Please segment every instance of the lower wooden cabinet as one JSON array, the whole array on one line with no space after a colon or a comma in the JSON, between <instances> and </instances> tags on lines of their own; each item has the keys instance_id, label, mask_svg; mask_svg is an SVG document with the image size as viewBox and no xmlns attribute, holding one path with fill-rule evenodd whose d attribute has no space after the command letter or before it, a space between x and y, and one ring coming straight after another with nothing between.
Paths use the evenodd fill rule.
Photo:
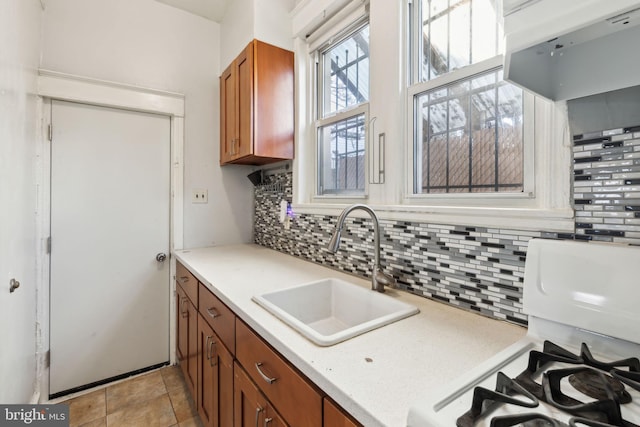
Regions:
<instances>
[{"instance_id":1,"label":"lower wooden cabinet","mask_svg":"<svg viewBox=\"0 0 640 427\"><path fill-rule=\"evenodd\" d=\"M180 265L176 281L177 358L190 392L196 404L201 421L205 427L358 427L362 427L335 404L320 390L246 324L204 285L197 280L184 266Z\"/></svg>"},{"instance_id":2,"label":"lower wooden cabinet","mask_svg":"<svg viewBox=\"0 0 640 427\"><path fill-rule=\"evenodd\" d=\"M349 416L345 413L335 404L328 398L323 398L323 425L329 427L360 427L361 425L355 421Z\"/></svg>"},{"instance_id":3,"label":"lower wooden cabinet","mask_svg":"<svg viewBox=\"0 0 640 427\"><path fill-rule=\"evenodd\" d=\"M223 344L218 336L200 314L198 318L198 366L197 405L199 414L204 426L211 427L218 427L231 426L233 422L233 389L234 385L233 370L233 357Z\"/></svg>"},{"instance_id":4,"label":"lower wooden cabinet","mask_svg":"<svg viewBox=\"0 0 640 427\"><path fill-rule=\"evenodd\" d=\"M234 427L284 427L288 425L285 422L279 415L266 399L239 364L235 363L234 370Z\"/></svg>"},{"instance_id":5,"label":"lower wooden cabinet","mask_svg":"<svg viewBox=\"0 0 640 427\"><path fill-rule=\"evenodd\" d=\"M316 388L293 368L291 364L274 351L242 321L236 319L236 356L238 361L246 370L249 375L268 399L291 425L310 427L322 427L322 396Z\"/></svg>"},{"instance_id":6,"label":"lower wooden cabinet","mask_svg":"<svg viewBox=\"0 0 640 427\"><path fill-rule=\"evenodd\" d=\"M182 287L178 284L176 287L177 345L177 358L192 397L196 395L197 378L198 374L197 367L198 342L197 319L197 309L191 301Z\"/></svg>"}]
</instances>

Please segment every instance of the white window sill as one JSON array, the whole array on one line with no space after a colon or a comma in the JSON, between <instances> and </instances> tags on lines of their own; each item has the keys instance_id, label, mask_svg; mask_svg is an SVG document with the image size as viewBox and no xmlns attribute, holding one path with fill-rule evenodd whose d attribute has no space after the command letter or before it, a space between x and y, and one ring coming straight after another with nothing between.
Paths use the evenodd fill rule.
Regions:
<instances>
[{"instance_id":1,"label":"white window sill","mask_svg":"<svg viewBox=\"0 0 640 427\"><path fill-rule=\"evenodd\" d=\"M569 208L561 209L502 208L498 207L470 207L434 206L381 205L370 205L376 212L380 219L454 225L475 226L506 229L559 232L573 232L575 227L573 210ZM294 213L338 216L349 204L315 204L296 204L292 206Z\"/></svg>"}]
</instances>

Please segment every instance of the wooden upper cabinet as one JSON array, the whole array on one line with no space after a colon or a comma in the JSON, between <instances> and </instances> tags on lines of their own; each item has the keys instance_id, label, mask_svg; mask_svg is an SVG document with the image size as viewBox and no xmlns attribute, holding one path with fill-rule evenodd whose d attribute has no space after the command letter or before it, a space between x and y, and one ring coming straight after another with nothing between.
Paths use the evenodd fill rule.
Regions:
<instances>
[{"instance_id":1,"label":"wooden upper cabinet","mask_svg":"<svg viewBox=\"0 0 640 427\"><path fill-rule=\"evenodd\" d=\"M236 74L234 70L235 61L224 71L220 77L220 163L223 164L229 162L232 158L232 153L235 148L234 145L237 138L236 113L236 96L235 91L236 83Z\"/></svg>"},{"instance_id":2,"label":"wooden upper cabinet","mask_svg":"<svg viewBox=\"0 0 640 427\"><path fill-rule=\"evenodd\" d=\"M227 68L220 77L221 128L220 141L220 164L232 163L260 165L294 158L294 87L293 52L257 40L253 40Z\"/></svg>"}]
</instances>

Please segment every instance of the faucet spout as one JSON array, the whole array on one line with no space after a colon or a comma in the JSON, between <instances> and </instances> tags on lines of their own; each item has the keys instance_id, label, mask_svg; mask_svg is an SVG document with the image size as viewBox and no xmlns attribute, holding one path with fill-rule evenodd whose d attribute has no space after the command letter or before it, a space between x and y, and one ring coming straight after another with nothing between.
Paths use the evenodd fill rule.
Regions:
<instances>
[{"instance_id":1,"label":"faucet spout","mask_svg":"<svg viewBox=\"0 0 640 427\"><path fill-rule=\"evenodd\" d=\"M372 289L381 292L385 291L384 286L397 287L395 279L382 271L380 264L380 235L379 222L376 214L369 206L362 204L356 204L345 208L338 218L336 228L328 245L328 250L333 253L337 252L339 248L342 230L347 216L355 210L361 210L368 213L372 220L374 231L374 264L372 274Z\"/></svg>"}]
</instances>

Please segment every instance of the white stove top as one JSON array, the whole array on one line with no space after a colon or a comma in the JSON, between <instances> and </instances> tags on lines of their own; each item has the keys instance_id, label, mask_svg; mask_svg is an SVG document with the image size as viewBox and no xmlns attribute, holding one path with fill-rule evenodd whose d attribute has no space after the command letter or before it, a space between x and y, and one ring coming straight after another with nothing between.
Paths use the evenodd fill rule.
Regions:
<instances>
[{"instance_id":1,"label":"white stove top","mask_svg":"<svg viewBox=\"0 0 640 427\"><path fill-rule=\"evenodd\" d=\"M477 386L495 391L498 371L510 378L515 378L528 367L530 350L542 351L544 341L549 340L579 357L582 343L587 345L595 359L606 363L631 357L640 358L640 313L637 309L640 296L637 281L640 276L640 248L618 245L533 239L530 243L525 270L524 309L530 315L527 336L523 339L461 377L444 390L436 390L415 402L409 413L407 426L454 426L458 418L471 409L474 391ZM486 404L481 416L475 419L473 426L490 426L490 417L536 412L541 413L566 424L572 415L543 401L534 409L510 404ZM626 386L632 402L619 405L623 420L640 425L640 392ZM576 390L565 377L561 381L561 393L584 403L596 400ZM552 361L534 374L533 380L541 384L543 371L584 366ZM515 396L519 400L527 401L525 397Z\"/></svg>"}]
</instances>

